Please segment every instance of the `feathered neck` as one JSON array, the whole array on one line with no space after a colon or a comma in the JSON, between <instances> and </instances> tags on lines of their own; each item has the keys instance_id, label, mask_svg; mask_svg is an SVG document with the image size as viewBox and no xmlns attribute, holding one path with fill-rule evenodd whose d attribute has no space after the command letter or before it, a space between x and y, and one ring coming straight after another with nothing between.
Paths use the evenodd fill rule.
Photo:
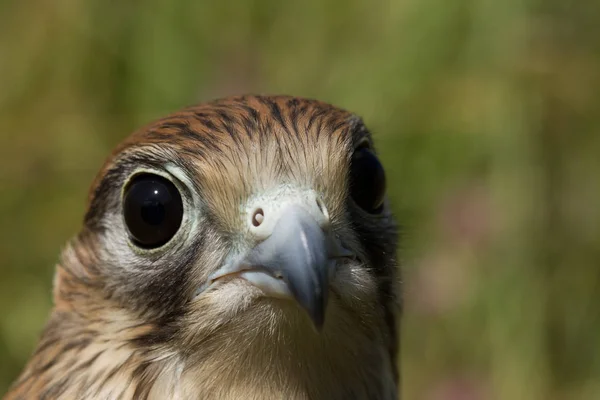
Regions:
<instances>
[{"instance_id":1,"label":"feathered neck","mask_svg":"<svg viewBox=\"0 0 600 400\"><path fill-rule=\"evenodd\" d=\"M114 311L96 320L84 320L73 311L55 310L48 324L34 356L7 398L33 398L45 393L51 397L102 399L114 398L133 399L212 399L348 399L397 399L396 387L388 353L379 338L371 337L356 329L344 329L343 321L333 321L320 333L292 325L292 320L260 328L247 326L243 327L243 322L232 324L204 339L193 348L176 348L166 343L143 346L136 340L156 328L146 324L132 324L128 318Z\"/></svg>"}]
</instances>

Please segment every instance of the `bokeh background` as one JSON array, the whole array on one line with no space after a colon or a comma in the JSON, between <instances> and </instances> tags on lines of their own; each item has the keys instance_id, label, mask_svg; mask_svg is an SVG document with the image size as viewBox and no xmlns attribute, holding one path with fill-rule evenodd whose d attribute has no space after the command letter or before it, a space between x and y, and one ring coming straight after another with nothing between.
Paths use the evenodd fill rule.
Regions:
<instances>
[{"instance_id":1,"label":"bokeh background","mask_svg":"<svg viewBox=\"0 0 600 400\"><path fill-rule=\"evenodd\" d=\"M50 309L53 268L62 245L81 225L88 185L113 146L142 124L179 108L216 97L247 92L292 94L323 99L361 114L374 133L389 176L389 192L405 233L401 253L404 271L405 307L402 335L403 398L432 400L527 399L599 399L600 395L600 45L600 1L529 0L399 0L381 1L333 0L208 2L204 1L28 0L0 0L0 394L4 392L31 352Z\"/></svg>"}]
</instances>

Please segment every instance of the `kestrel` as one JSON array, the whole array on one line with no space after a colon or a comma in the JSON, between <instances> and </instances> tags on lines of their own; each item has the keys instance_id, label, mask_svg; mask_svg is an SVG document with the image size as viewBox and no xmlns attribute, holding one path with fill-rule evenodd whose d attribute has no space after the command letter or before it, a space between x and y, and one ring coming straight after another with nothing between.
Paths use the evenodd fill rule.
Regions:
<instances>
[{"instance_id":1,"label":"kestrel","mask_svg":"<svg viewBox=\"0 0 600 400\"><path fill-rule=\"evenodd\" d=\"M317 100L280 96L241 96L222 99L190 107L152 123L132 135L116 148L92 183L82 229L67 245L56 268L53 311L34 354L5 398L14 399L397 399L399 376L397 365L400 304L399 274L396 261L397 229L387 200L385 174L367 128L358 116Z\"/></svg>"}]
</instances>

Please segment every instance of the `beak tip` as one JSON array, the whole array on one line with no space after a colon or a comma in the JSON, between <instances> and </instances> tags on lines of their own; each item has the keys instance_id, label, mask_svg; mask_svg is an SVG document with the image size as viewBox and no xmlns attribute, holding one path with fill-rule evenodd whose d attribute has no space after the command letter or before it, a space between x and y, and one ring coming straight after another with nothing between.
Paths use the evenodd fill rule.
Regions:
<instances>
[{"instance_id":1,"label":"beak tip","mask_svg":"<svg viewBox=\"0 0 600 400\"><path fill-rule=\"evenodd\" d=\"M323 329L324 323L325 322L324 313L314 313L310 315L310 317L313 326L317 332L317 333L321 333Z\"/></svg>"},{"instance_id":2,"label":"beak tip","mask_svg":"<svg viewBox=\"0 0 600 400\"><path fill-rule=\"evenodd\" d=\"M315 330L320 333L323 329L325 321L326 308L326 304L324 301L317 305L316 304L311 307L303 307L307 313L307 314L310 319Z\"/></svg>"}]
</instances>

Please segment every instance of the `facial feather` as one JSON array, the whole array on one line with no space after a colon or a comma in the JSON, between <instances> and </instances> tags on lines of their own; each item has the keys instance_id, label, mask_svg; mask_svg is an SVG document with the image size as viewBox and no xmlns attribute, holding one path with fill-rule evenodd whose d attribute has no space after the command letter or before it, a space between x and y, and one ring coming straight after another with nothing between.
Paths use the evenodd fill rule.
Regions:
<instances>
[{"instance_id":1,"label":"facial feather","mask_svg":"<svg viewBox=\"0 0 600 400\"><path fill-rule=\"evenodd\" d=\"M66 246L57 269L54 293L55 308L35 353L6 398L30 398L44 394L49 398L288 398L293 399L398 398L397 331L400 298L395 254L397 238L396 226L386 201L380 213L367 213L355 204L350 195L349 178L353 152L365 143L372 148L372 137L358 116L319 101L279 96L247 96L224 99L191 107L154 122L134 133L113 152L92 184L82 231ZM251 235L251 208L265 199L294 199L307 192L314 193L326 210L330 231L356 257L338 261L335 275L329 285L329 303L322 332L315 331L303 310L291 301L265 297L262 290L241 279L227 280L196 297L197 289L233 255L260 242ZM129 181L139 173L150 173L171 180L181 195L184 213L178 232L164 246L150 250L137 247L128 236L121 203Z\"/></svg>"}]
</instances>

